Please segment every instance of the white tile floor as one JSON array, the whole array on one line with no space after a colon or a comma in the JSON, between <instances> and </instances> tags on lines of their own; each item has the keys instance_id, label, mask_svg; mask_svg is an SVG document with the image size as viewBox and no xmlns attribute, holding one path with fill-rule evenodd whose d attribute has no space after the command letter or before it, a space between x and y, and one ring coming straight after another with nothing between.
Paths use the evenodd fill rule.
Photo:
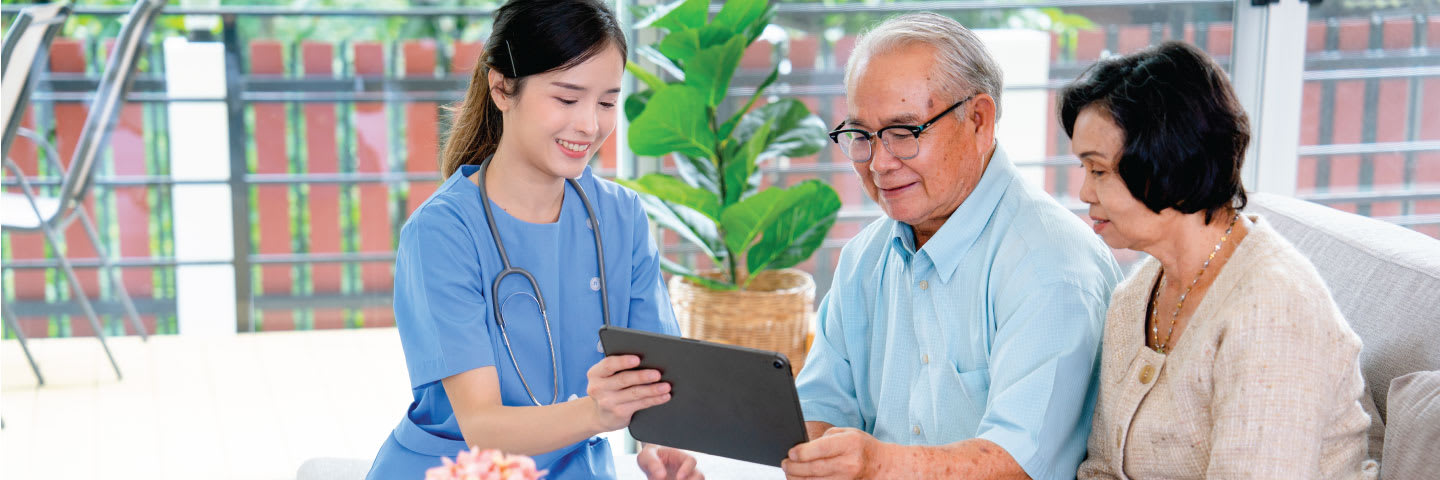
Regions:
<instances>
[{"instance_id":1,"label":"white tile floor","mask_svg":"<svg viewBox=\"0 0 1440 480\"><path fill-rule=\"evenodd\" d=\"M153 336L147 344L135 337L111 338L109 342L126 377L118 382L95 338L42 339L29 342L47 383L39 388L16 340L0 341L0 414L5 426L0 432L0 479L256 479L267 480L294 479L301 462L314 457L371 458L411 400L398 334L394 328L246 334L230 337ZM716 457L698 456L709 478L783 478L777 469ZM621 479L643 478L619 442L624 432L612 432Z\"/></svg>"},{"instance_id":2,"label":"white tile floor","mask_svg":"<svg viewBox=\"0 0 1440 480\"><path fill-rule=\"evenodd\" d=\"M410 401L403 358L395 329L376 329L249 334L219 338L156 336L144 344L136 337L110 339L125 378L117 382L95 338L33 340L30 345L48 383L39 389L16 341L0 341L0 416L5 420L0 435L0 479L55 478L72 479L185 478L292 479L303 460L321 456L370 458Z\"/></svg>"}]
</instances>

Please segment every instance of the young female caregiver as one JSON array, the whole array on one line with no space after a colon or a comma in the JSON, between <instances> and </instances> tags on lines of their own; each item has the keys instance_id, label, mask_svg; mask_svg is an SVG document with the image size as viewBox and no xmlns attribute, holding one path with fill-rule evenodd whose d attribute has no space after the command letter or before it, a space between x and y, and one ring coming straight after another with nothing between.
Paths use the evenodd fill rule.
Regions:
<instances>
[{"instance_id":1,"label":"young female caregiver","mask_svg":"<svg viewBox=\"0 0 1440 480\"><path fill-rule=\"evenodd\" d=\"M442 170L449 179L413 213L403 228L397 252L394 307L415 400L381 448L367 478L421 480L426 469L470 446L532 456L549 479L614 478L610 445L596 434L626 427L635 411L669 401L669 387L654 370L626 371L639 363L635 356L602 356L597 331L604 323L670 334L678 333L640 201L634 193L594 175L586 164L615 128L627 43L612 11L597 1L510 0L495 12L493 28L444 148ZM650 478L701 478L691 457L678 450L647 445L637 461Z\"/></svg>"}]
</instances>

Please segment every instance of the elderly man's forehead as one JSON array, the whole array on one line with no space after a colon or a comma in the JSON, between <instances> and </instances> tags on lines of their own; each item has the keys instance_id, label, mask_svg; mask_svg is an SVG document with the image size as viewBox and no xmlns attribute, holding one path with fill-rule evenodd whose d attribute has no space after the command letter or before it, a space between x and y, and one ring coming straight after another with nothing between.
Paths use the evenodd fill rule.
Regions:
<instances>
[{"instance_id":1,"label":"elderly man's forehead","mask_svg":"<svg viewBox=\"0 0 1440 480\"><path fill-rule=\"evenodd\" d=\"M898 124L913 124L924 120L935 106L935 95L942 86L933 71L935 63L934 46L922 43L888 45L872 50L853 64L845 86L847 115L842 124L875 128ZM866 104L869 111L860 111L858 104Z\"/></svg>"}]
</instances>

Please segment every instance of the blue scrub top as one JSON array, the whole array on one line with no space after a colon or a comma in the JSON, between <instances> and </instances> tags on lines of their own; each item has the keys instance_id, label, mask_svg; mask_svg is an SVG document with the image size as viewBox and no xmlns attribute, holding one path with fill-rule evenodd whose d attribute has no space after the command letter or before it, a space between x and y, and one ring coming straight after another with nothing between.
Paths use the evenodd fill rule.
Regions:
<instances>
[{"instance_id":1,"label":"blue scrub top","mask_svg":"<svg viewBox=\"0 0 1440 480\"><path fill-rule=\"evenodd\" d=\"M537 400L548 405L554 396L554 373L545 328L534 302L513 292L531 292L530 284L518 275L507 276L494 299L491 295L492 280L503 268L481 206L478 187L469 178L479 166L463 166L412 214L402 229L396 258L394 308L415 401L379 450L367 479L422 479L426 470L467 449L441 379L488 365L496 367L504 406L533 406L506 349L490 303L499 298L513 355ZM598 329L603 325L596 252L588 215L576 191L567 183L559 220L550 224L532 224L513 217L492 202L491 210L512 265L532 273L545 299L560 372L559 403L586 395L588 369L604 357L599 348ZM594 207L604 246L611 320L614 325L674 335L679 331L660 274L657 250L649 235L648 222L637 194L610 181L596 179L588 167L578 180ZM549 470L548 480L615 477L610 447L604 439L594 437L560 449L533 457L539 468Z\"/></svg>"}]
</instances>

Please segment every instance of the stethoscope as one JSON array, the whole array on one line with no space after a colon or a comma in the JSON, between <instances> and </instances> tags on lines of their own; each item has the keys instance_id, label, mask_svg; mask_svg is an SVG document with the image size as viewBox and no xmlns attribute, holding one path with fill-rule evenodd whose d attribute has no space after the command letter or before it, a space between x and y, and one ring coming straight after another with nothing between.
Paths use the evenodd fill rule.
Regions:
<instances>
[{"instance_id":1,"label":"stethoscope","mask_svg":"<svg viewBox=\"0 0 1440 480\"><path fill-rule=\"evenodd\" d=\"M519 366L510 343L502 313L503 306L516 295L524 295L535 301L545 326L554 375L554 395L550 405L557 403L560 391L560 373L555 345L542 293L534 276L524 269L512 266L507 254L494 219L485 185L485 175L493 155L484 160L479 167L477 179L481 204L484 210L488 226L504 268L492 282L490 298L494 315L507 351L523 387L536 406L543 405L533 393ZM574 188L586 210L596 249L603 323L610 326L610 317L602 241L597 216L583 188L575 179L567 179L567 183ZM496 302L501 282L505 277L512 274L520 275L531 284L534 294L521 291L510 294L502 301Z\"/></svg>"}]
</instances>

